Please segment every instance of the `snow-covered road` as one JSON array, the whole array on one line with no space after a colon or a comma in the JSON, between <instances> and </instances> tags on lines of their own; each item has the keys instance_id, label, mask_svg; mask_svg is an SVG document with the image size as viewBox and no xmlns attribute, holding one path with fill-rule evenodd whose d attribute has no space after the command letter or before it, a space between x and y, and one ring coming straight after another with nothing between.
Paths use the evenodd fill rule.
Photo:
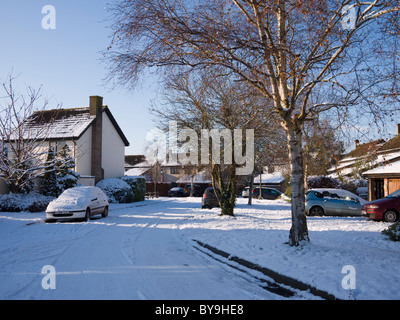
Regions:
<instances>
[{"instance_id":1,"label":"snow-covered road","mask_svg":"<svg viewBox=\"0 0 400 320\"><path fill-rule=\"evenodd\" d=\"M308 217L308 225L311 242L298 248L290 247L287 243L291 223L290 204L282 200L255 200L252 206L247 205L247 199L238 198L234 217L222 217L218 215L220 209L201 210L201 198L161 198L140 203L112 205L107 219L96 219L86 222L43 224L44 213L0 213L0 299L105 299L200 300L317 299L305 290L295 291L291 297L279 296L262 288L268 279L255 270L244 270L233 261L208 252L205 247L198 247L201 242L228 254L245 260L324 291L340 299L400 299L400 276L398 270L400 262L400 244L386 240L380 232L391 224L371 221L361 217ZM45 265L55 267L56 289L43 290L42 280L53 280L40 272ZM355 289L346 286L350 280Z\"/></svg>"},{"instance_id":2,"label":"snow-covered road","mask_svg":"<svg viewBox=\"0 0 400 320\"><path fill-rule=\"evenodd\" d=\"M150 299L154 300L197 299L205 300L212 299L277 299L278 297L264 290L256 284L230 272L219 263L212 261L195 249L182 235L180 226L193 215L192 209L198 211L200 206L196 203L178 202L165 199L164 201L150 200L141 204L117 205L111 208L108 218L92 220L87 223L81 222L46 224L40 222L40 215L21 213L0 216L0 233L1 237L0 258L0 299ZM56 290L44 290L41 285L44 277L41 273L42 267L47 265L54 266L56 273L55 280Z\"/></svg>"}]
</instances>

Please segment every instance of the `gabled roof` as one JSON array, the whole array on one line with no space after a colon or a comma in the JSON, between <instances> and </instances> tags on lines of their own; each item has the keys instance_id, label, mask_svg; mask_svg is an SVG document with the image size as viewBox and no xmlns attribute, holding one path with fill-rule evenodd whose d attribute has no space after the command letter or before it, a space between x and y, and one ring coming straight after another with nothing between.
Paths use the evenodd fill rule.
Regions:
<instances>
[{"instance_id":1,"label":"gabled roof","mask_svg":"<svg viewBox=\"0 0 400 320\"><path fill-rule=\"evenodd\" d=\"M88 107L83 108L57 109L34 112L27 120L24 126L24 139L31 139L33 136L35 139L54 140L77 140L86 132L96 117L91 115ZM129 142L123 133L107 106L103 106L103 113L107 114L114 127L123 141L125 146L129 146ZM15 136L10 140L16 140Z\"/></svg>"},{"instance_id":2,"label":"gabled roof","mask_svg":"<svg viewBox=\"0 0 400 320\"><path fill-rule=\"evenodd\" d=\"M400 135L398 135L396 136L387 142L379 148L379 152L382 151L390 151L398 149L400 149Z\"/></svg>"},{"instance_id":3,"label":"gabled roof","mask_svg":"<svg viewBox=\"0 0 400 320\"><path fill-rule=\"evenodd\" d=\"M38 139L54 140L75 139L79 139L89 127L95 118L94 116L90 116L89 109L87 108L75 108L73 109L58 109L34 112L27 120L24 126L26 133L23 138L27 139L34 136Z\"/></svg>"},{"instance_id":4,"label":"gabled roof","mask_svg":"<svg viewBox=\"0 0 400 320\"><path fill-rule=\"evenodd\" d=\"M367 164L371 165L374 160L377 156L378 151L385 145L385 140L381 139L373 141L359 145L353 150L347 154L333 167L328 170L329 174L334 176L339 173L343 175L347 175L351 174L356 167L363 166Z\"/></svg>"},{"instance_id":5,"label":"gabled roof","mask_svg":"<svg viewBox=\"0 0 400 320\"><path fill-rule=\"evenodd\" d=\"M360 157L369 154L374 151L378 149L386 141L382 139L378 139L380 140L372 141L367 143L361 144L345 156L345 158Z\"/></svg>"}]
</instances>

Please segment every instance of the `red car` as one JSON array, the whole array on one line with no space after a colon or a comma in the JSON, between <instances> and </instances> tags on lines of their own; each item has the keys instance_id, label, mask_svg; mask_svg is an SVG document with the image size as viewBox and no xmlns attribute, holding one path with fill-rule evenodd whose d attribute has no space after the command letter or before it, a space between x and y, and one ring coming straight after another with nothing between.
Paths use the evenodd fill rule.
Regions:
<instances>
[{"instance_id":1,"label":"red car","mask_svg":"<svg viewBox=\"0 0 400 320\"><path fill-rule=\"evenodd\" d=\"M364 215L369 218L374 220L378 220L388 222L395 222L399 220L400 206L400 190L397 191L387 196L387 197L370 202L364 205L362 210Z\"/></svg>"}]
</instances>

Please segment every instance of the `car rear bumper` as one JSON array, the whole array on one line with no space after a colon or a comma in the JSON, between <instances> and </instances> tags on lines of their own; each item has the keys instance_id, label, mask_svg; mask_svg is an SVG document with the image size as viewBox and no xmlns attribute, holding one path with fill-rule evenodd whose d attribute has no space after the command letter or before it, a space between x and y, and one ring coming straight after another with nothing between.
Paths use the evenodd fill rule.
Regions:
<instances>
[{"instance_id":1,"label":"car rear bumper","mask_svg":"<svg viewBox=\"0 0 400 320\"><path fill-rule=\"evenodd\" d=\"M204 198L202 201L202 205L205 206L215 207L219 207L219 203L217 199L208 199L204 200Z\"/></svg>"}]
</instances>

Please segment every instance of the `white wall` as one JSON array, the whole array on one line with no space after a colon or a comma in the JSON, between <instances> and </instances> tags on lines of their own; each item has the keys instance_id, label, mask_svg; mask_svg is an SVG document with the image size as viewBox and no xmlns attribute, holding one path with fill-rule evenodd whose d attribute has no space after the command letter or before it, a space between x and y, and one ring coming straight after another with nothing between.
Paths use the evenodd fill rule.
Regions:
<instances>
[{"instance_id":1,"label":"white wall","mask_svg":"<svg viewBox=\"0 0 400 320\"><path fill-rule=\"evenodd\" d=\"M125 145L120 136L116 130L108 117L106 113L103 113L103 132L102 161L102 166L104 170L104 178L116 178L124 176L125 152Z\"/></svg>"},{"instance_id":2,"label":"white wall","mask_svg":"<svg viewBox=\"0 0 400 320\"><path fill-rule=\"evenodd\" d=\"M80 175L87 176L91 176L91 154L92 132L92 128L90 127L82 136L76 143L75 157L76 165L76 170Z\"/></svg>"}]
</instances>

